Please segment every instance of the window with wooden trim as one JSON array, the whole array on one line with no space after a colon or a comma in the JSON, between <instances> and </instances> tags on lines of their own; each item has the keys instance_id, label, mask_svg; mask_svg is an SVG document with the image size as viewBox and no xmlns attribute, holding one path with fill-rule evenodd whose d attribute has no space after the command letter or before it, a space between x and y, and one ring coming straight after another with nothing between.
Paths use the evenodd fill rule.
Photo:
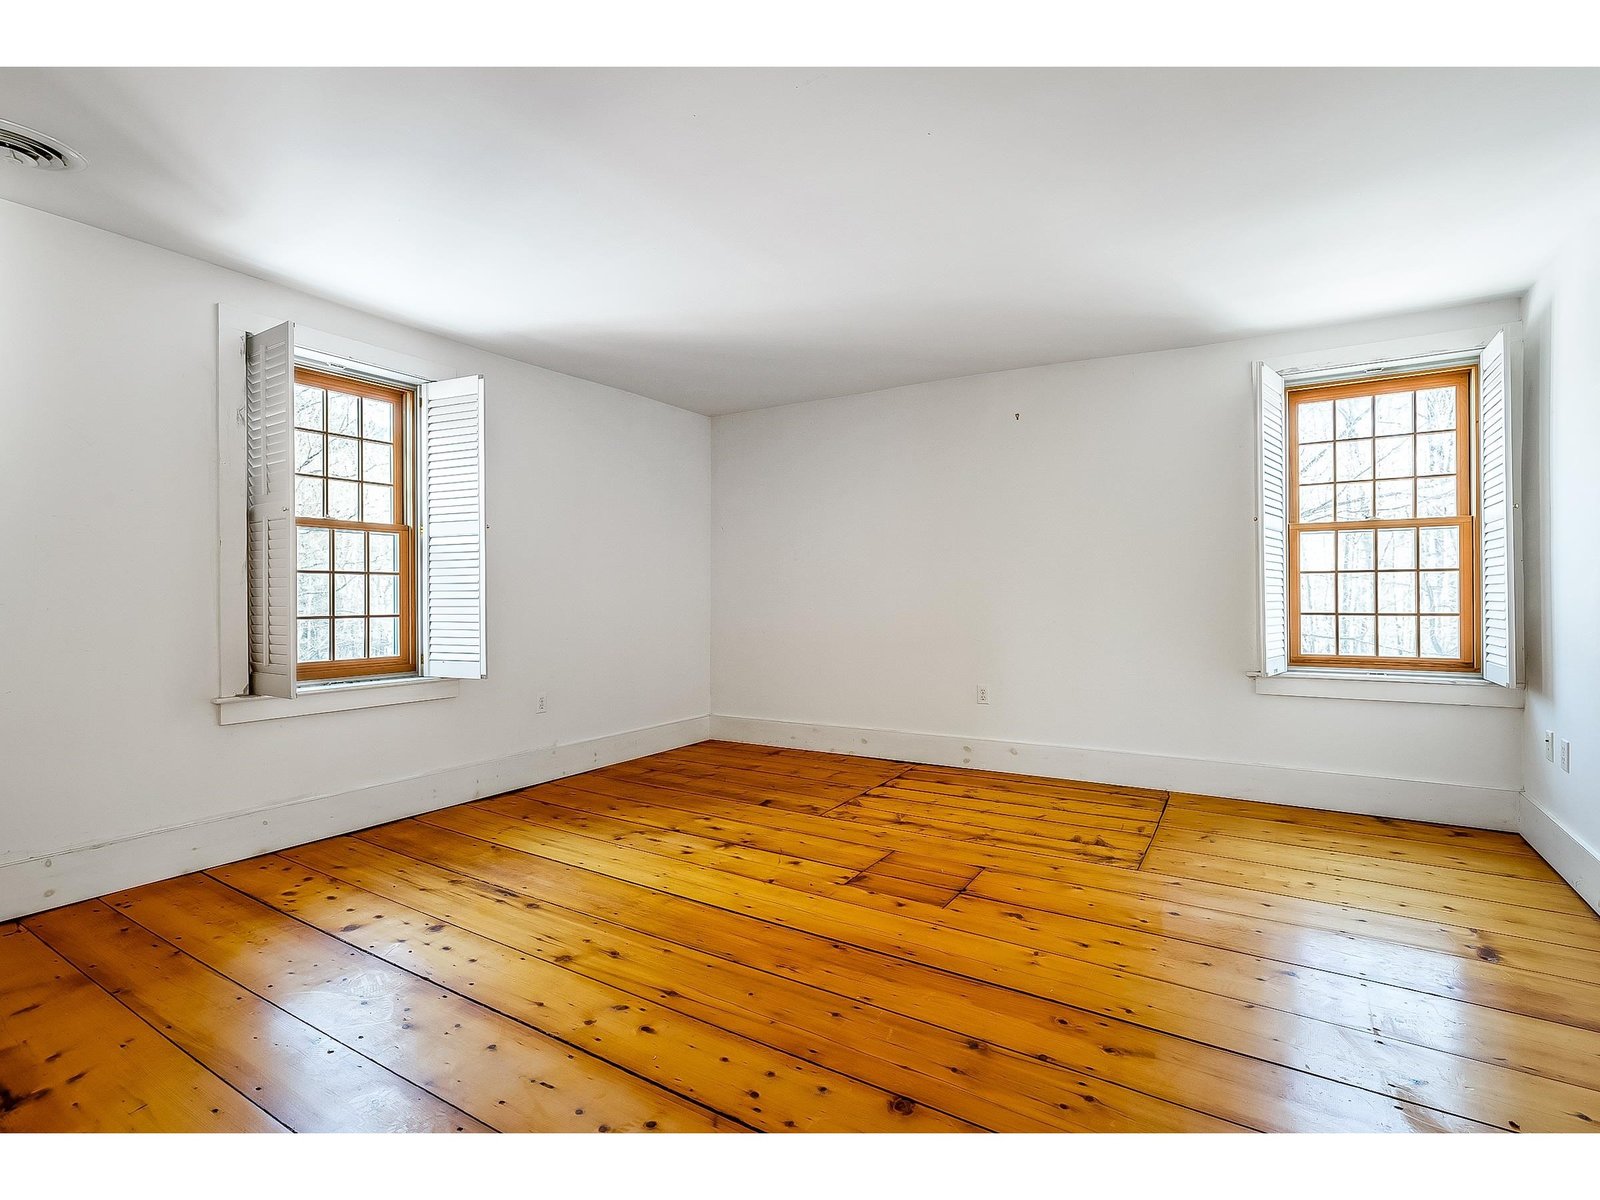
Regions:
<instances>
[{"instance_id":1,"label":"window with wooden trim","mask_svg":"<svg viewBox=\"0 0 1600 1200\"><path fill-rule=\"evenodd\" d=\"M1475 673L1479 668L1478 528L1473 483L1475 367L1286 388L1287 459L1288 657L1289 666Z\"/></svg>"},{"instance_id":2,"label":"window with wooden trim","mask_svg":"<svg viewBox=\"0 0 1600 1200\"><path fill-rule=\"evenodd\" d=\"M1298 670L1387 675L1392 680L1475 678L1504 687L1519 687L1517 512L1515 479L1520 347L1517 327L1506 327L1476 346L1457 344L1419 357L1281 372L1266 361L1254 363L1258 446L1257 506L1260 679Z\"/></svg>"},{"instance_id":3,"label":"window with wooden trim","mask_svg":"<svg viewBox=\"0 0 1600 1200\"><path fill-rule=\"evenodd\" d=\"M412 673L417 667L411 477L408 436L415 397L412 391L297 366L294 378L294 458L297 674L301 680L324 680Z\"/></svg>"},{"instance_id":4,"label":"window with wooden trim","mask_svg":"<svg viewBox=\"0 0 1600 1200\"><path fill-rule=\"evenodd\" d=\"M293 700L300 685L414 674L430 678L479 679L487 673L486 446L484 379L479 375L432 379L307 345L302 353L293 321L244 335L244 429L247 611L250 694Z\"/></svg>"}]
</instances>

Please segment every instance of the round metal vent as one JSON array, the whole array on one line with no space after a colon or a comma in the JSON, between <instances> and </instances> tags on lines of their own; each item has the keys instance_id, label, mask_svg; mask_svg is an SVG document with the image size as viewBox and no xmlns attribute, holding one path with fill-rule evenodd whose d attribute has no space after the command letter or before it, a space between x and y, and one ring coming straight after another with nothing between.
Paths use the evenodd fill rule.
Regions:
<instances>
[{"instance_id":1,"label":"round metal vent","mask_svg":"<svg viewBox=\"0 0 1600 1200\"><path fill-rule=\"evenodd\" d=\"M81 169L87 163L80 154L34 130L0 119L0 158L8 158L21 165L43 170L66 171Z\"/></svg>"}]
</instances>

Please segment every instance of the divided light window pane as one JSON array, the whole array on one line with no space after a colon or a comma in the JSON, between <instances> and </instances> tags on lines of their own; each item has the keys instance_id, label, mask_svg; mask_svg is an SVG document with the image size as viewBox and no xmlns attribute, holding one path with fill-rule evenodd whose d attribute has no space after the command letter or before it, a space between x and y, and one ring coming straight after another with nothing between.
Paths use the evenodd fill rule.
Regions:
<instances>
[{"instance_id":1,"label":"divided light window pane","mask_svg":"<svg viewBox=\"0 0 1600 1200\"><path fill-rule=\"evenodd\" d=\"M1475 666L1474 516L1465 500L1471 433L1465 418L1471 373L1464 370L1289 391L1292 484L1290 544L1292 570L1299 576L1291 588L1291 662L1305 665L1408 667L1414 669L1468 670Z\"/></svg>"},{"instance_id":2,"label":"divided light window pane","mask_svg":"<svg viewBox=\"0 0 1600 1200\"><path fill-rule=\"evenodd\" d=\"M297 645L302 679L339 678L354 674L393 673L412 669L410 529L405 523L406 501L404 446L406 393L298 370L294 406L294 453L297 527Z\"/></svg>"}]
</instances>

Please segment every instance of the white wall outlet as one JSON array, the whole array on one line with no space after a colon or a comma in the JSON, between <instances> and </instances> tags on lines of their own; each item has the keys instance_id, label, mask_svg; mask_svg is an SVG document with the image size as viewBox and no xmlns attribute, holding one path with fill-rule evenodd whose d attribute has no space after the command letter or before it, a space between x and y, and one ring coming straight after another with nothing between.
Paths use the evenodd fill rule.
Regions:
<instances>
[{"instance_id":1,"label":"white wall outlet","mask_svg":"<svg viewBox=\"0 0 1600 1200\"><path fill-rule=\"evenodd\" d=\"M548 705L547 696L544 692L537 695L535 714L545 714L548 710Z\"/></svg>"},{"instance_id":2,"label":"white wall outlet","mask_svg":"<svg viewBox=\"0 0 1600 1200\"><path fill-rule=\"evenodd\" d=\"M1560 743L1560 767L1562 771L1570 773L1571 769L1571 744L1569 740L1562 739Z\"/></svg>"},{"instance_id":3,"label":"white wall outlet","mask_svg":"<svg viewBox=\"0 0 1600 1200\"><path fill-rule=\"evenodd\" d=\"M980 705L989 705L989 690L987 686L979 684L976 688L976 703Z\"/></svg>"},{"instance_id":4,"label":"white wall outlet","mask_svg":"<svg viewBox=\"0 0 1600 1200\"><path fill-rule=\"evenodd\" d=\"M1544 752L1547 762L1555 762L1555 735L1553 730L1546 730L1544 733Z\"/></svg>"}]
</instances>

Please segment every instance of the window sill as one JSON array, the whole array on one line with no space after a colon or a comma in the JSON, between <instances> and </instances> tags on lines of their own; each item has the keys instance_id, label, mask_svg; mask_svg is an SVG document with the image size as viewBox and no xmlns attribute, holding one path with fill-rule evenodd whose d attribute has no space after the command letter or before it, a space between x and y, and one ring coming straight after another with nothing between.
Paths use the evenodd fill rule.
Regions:
<instances>
[{"instance_id":1,"label":"window sill","mask_svg":"<svg viewBox=\"0 0 1600 1200\"><path fill-rule=\"evenodd\" d=\"M458 679L407 678L305 684L295 699L255 696L215 698L219 724L229 725L452 698L460 694Z\"/></svg>"},{"instance_id":2,"label":"window sill","mask_svg":"<svg viewBox=\"0 0 1600 1200\"><path fill-rule=\"evenodd\" d=\"M1525 691L1520 688L1505 688L1476 677L1425 677L1404 673L1325 671L1298 669L1274 676L1252 675L1257 694L1522 709L1525 704Z\"/></svg>"}]
</instances>

